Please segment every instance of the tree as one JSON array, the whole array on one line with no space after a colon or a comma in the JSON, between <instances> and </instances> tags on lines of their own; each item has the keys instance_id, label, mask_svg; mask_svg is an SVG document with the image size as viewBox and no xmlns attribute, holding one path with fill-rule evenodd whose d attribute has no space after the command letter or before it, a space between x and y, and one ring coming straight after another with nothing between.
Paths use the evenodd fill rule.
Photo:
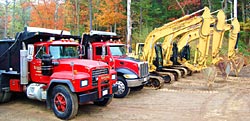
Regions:
<instances>
[{"instance_id":1,"label":"tree","mask_svg":"<svg viewBox=\"0 0 250 121\"><path fill-rule=\"evenodd\" d=\"M74 34L80 35L79 34L84 32L89 24L87 23L88 21L88 2L86 1L67 0L64 5L63 9L64 9L63 13L65 18L64 23L65 23L65 27L70 29L69 30Z\"/></svg>"},{"instance_id":2,"label":"tree","mask_svg":"<svg viewBox=\"0 0 250 121\"><path fill-rule=\"evenodd\" d=\"M5 6L4 4L5 8L5 13L4 26L4 38L8 37L7 36L7 32L8 18L8 7L10 3L8 0L5 0Z\"/></svg>"},{"instance_id":3,"label":"tree","mask_svg":"<svg viewBox=\"0 0 250 121\"><path fill-rule=\"evenodd\" d=\"M96 19L95 24L99 25L99 26L104 28L104 29L113 32L111 31L116 31L116 29L121 30L121 28L116 28L116 25L121 25L125 22L126 18L125 14L124 16L125 11L124 8L121 3L122 3L122 0L102 0L104 1L100 1L100 7L96 9L100 10L99 11L99 13L95 13L94 15Z\"/></svg>"},{"instance_id":4,"label":"tree","mask_svg":"<svg viewBox=\"0 0 250 121\"><path fill-rule=\"evenodd\" d=\"M36 4L32 2L29 3L31 4L33 9L31 11L31 21L29 22L29 26L33 26L45 28L56 29L68 29L64 27L64 21L63 12L63 8L58 6L56 10L56 5L57 5L55 1L53 0L43 0L40 2L39 0L37 4ZM56 15L55 13L56 11Z\"/></svg>"}]
</instances>

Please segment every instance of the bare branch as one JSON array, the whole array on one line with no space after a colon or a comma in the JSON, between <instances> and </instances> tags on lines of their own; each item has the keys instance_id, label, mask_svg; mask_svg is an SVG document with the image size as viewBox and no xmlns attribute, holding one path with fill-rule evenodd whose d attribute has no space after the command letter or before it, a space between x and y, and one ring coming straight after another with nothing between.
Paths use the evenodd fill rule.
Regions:
<instances>
[{"instance_id":1,"label":"bare branch","mask_svg":"<svg viewBox=\"0 0 250 121\"><path fill-rule=\"evenodd\" d=\"M178 0L176 0L176 2L181 9L182 10L182 14L185 15L186 15L184 9L180 4Z\"/></svg>"}]
</instances>

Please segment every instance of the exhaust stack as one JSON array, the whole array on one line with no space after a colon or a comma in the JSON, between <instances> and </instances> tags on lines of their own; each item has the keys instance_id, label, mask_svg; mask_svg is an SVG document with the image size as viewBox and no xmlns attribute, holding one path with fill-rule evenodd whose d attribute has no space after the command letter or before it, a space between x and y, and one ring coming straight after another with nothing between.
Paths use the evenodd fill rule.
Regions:
<instances>
[{"instance_id":1,"label":"exhaust stack","mask_svg":"<svg viewBox=\"0 0 250 121\"><path fill-rule=\"evenodd\" d=\"M28 67L27 54L27 50L20 50L20 68L21 80L21 84L24 85L28 84Z\"/></svg>"}]
</instances>

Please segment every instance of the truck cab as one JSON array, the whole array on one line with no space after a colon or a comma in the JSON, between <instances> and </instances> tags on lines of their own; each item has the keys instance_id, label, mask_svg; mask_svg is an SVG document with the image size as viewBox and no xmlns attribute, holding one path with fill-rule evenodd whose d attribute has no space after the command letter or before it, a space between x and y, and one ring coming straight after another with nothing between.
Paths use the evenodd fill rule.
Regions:
<instances>
[{"instance_id":1,"label":"truck cab","mask_svg":"<svg viewBox=\"0 0 250 121\"><path fill-rule=\"evenodd\" d=\"M95 60L102 61L108 64L109 66L117 71L117 80L116 84L118 84L118 91L113 95L118 98L122 98L128 95L130 91L130 89L137 90L141 90L149 78L148 67L148 63L146 62L140 61L133 58L127 56L126 53L126 46L120 42L120 37L118 37L115 33L109 32L95 31L91 31L91 33L89 34L83 34L81 43L84 49L85 53L84 58L87 58Z\"/></svg>"},{"instance_id":2,"label":"truck cab","mask_svg":"<svg viewBox=\"0 0 250 121\"><path fill-rule=\"evenodd\" d=\"M80 37L66 34L58 34L51 32L47 29L43 32L44 29L40 28L39 32L35 32L27 30L18 34L15 40L0 42L0 47L6 49L0 52L1 57L0 58L0 102L5 102L9 100L5 97L10 97L8 94L18 92L25 92L28 98L42 101L46 101L47 106L52 109L55 115L59 118L67 120L73 118L77 113L79 104L83 104L89 102L94 102L94 104L101 106L105 106L109 104L113 97L113 93L117 91L118 87L116 84L116 71L107 64L101 61L97 61L79 58L80 46L78 42ZM6 60L8 61L1 61Z\"/></svg>"}]
</instances>

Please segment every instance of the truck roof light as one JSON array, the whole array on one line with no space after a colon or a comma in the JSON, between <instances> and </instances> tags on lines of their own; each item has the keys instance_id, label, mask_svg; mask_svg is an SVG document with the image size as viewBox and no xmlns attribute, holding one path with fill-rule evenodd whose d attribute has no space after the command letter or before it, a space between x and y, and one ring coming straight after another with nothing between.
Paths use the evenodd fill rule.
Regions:
<instances>
[{"instance_id":1,"label":"truck roof light","mask_svg":"<svg viewBox=\"0 0 250 121\"><path fill-rule=\"evenodd\" d=\"M74 42L74 39L72 38L68 39L72 42Z\"/></svg>"},{"instance_id":2,"label":"truck roof light","mask_svg":"<svg viewBox=\"0 0 250 121\"><path fill-rule=\"evenodd\" d=\"M51 41L55 40L55 37L50 37L50 40L53 40Z\"/></svg>"},{"instance_id":3,"label":"truck roof light","mask_svg":"<svg viewBox=\"0 0 250 121\"><path fill-rule=\"evenodd\" d=\"M74 70L74 75L77 75L78 73L78 71L76 70Z\"/></svg>"}]
</instances>

